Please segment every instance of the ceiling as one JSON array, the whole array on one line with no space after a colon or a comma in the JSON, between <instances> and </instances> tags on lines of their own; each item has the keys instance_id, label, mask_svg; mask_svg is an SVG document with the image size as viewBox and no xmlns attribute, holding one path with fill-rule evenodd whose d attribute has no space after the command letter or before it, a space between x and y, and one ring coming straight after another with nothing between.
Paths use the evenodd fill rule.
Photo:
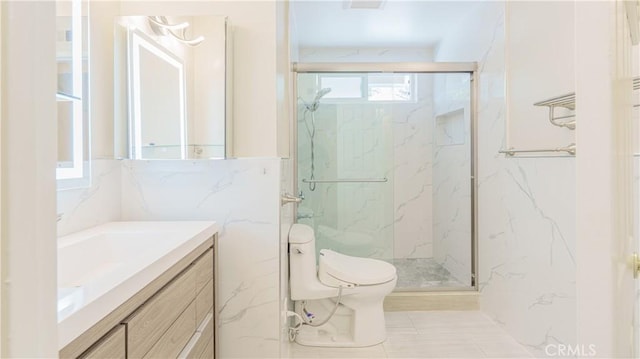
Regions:
<instances>
[{"instance_id":1,"label":"ceiling","mask_svg":"<svg viewBox=\"0 0 640 359\"><path fill-rule=\"evenodd\" d=\"M385 0L380 9L348 9L349 0L292 0L291 7L300 47L433 47L461 21L479 6L479 1L469 1Z\"/></svg>"}]
</instances>

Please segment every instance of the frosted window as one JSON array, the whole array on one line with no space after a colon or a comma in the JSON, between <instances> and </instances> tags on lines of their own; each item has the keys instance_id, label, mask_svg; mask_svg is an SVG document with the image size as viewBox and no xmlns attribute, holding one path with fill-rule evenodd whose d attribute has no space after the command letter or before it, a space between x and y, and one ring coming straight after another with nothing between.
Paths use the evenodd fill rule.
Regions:
<instances>
[{"instance_id":1,"label":"frosted window","mask_svg":"<svg viewBox=\"0 0 640 359\"><path fill-rule=\"evenodd\" d=\"M319 88L329 88L332 90L322 98L328 100L336 100L341 103L354 101L359 102L363 101L368 102L416 102L415 78L415 74L362 74L340 75L333 74L329 75L319 75Z\"/></svg>"},{"instance_id":2,"label":"frosted window","mask_svg":"<svg viewBox=\"0 0 640 359\"><path fill-rule=\"evenodd\" d=\"M331 88L331 91L324 97L330 99L358 99L363 98L363 78L354 76L346 77L336 77L333 76L329 77L321 77L321 88Z\"/></svg>"},{"instance_id":3,"label":"frosted window","mask_svg":"<svg viewBox=\"0 0 640 359\"><path fill-rule=\"evenodd\" d=\"M378 75L368 75L368 101L413 101L413 87L412 82L413 75L408 74L404 75L390 74L382 74Z\"/></svg>"}]
</instances>

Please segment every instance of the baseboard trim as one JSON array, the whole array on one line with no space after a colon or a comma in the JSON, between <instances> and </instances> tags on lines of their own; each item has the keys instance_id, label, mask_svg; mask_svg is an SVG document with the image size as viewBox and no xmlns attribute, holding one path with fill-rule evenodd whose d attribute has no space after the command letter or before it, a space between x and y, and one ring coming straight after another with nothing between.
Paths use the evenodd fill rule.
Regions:
<instances>
[{"instance_id":1,"label":"baseboard trim","mask_svg":"<svg viewBox=\"0 0 640 359\"><path fill-rule=\"evenodd\" d=\"M465 291L461 292L398 292L392 293L385 298L384 303L384 311L418 311L441 310L479 310L479 293L475 291Z\"/></svg>"}]
</instances>

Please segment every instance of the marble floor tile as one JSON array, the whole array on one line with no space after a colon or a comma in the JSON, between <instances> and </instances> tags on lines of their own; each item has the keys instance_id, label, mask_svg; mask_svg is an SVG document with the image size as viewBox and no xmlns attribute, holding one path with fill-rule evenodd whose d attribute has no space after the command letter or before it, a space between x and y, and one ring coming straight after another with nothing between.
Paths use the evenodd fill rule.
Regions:
<instances>
[{"instance_id":1,"label":"marble floor tile","mask_svg":"<svg viewBox=\"0 0 640 359\"><path fill-rule=\"evenodd\" d=\"M401 258L390 261L396 268L398 276L397 288L403 289L416 288L414 289L441 287L464 288L468 286L454 278L450 272L432 258Z\"/></svg>"},{"instance_id":2,"label":"marble floor tile","mask_svg":"<svg viewBox=\"0 0 640 359\"><path fill-rule=\"evenodd\" d=\"M402 328L407 327L414 328L413 323L410 318L408 312L384 312L385 317L386 327L389 328L397 328L395 327Z\"/></svg>"},{"instance_id":3,"label":"marble floor tile","mask_svg":"<svg viewBox=\"0 0 640 359\"><path fill-rule=\"evenodd\" d=\"M386 312L385 316L387 329L387 340L383 343L375 346L364 348L327 348L307 347L292 343L290 349L290 358L312 358L335 359L360 358L513 358L521 358L534 357L531 353L518 343L494 322L480 311L426 311L424 312Z\"/></svg>"},{"instance_id":4,"label":"marble floor tile","mask_svg":"<svg viewBox=\"0 0 640 359\"><path fill-rule=\"evenodd\" d=\"M296 343L291 344L290 355L291 358L313 358L332 359L355 358L387 358L387 356L382 345L378 345L364 348L334 348L312 347L303 346Z\"/></svg>"}]
</instances>

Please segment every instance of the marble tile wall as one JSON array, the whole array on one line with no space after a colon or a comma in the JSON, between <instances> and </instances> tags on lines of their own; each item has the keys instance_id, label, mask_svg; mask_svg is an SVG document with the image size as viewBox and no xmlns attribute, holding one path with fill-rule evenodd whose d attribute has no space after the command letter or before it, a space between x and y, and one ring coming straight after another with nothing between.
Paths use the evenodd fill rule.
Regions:
<instances>
[{"instance_id":1,"label":"marble tile wall","mask_svg":"<svg viewBox=\"0 0 640 359\"><path fill-rule=\"evenodd\" d=\"M433 75L425 74L416 74L418 101L414 104L393 104L391 110L393 121L393 184L394 255L395 259L412 258L429 258L433 256L434 248L433 216L435 211L433 197L434 160L433 133L434 125L433 90Z\"/></svg>"},{"instance_id":2,"label":"marble tile wall","mask_svg":"<svg viewBox=\"0 0 640 359\"><path fill-rule=\"evenodd\" d=\"M488 2L472 17L463 22L458 32L450 36L442 43L436 56L437 61L478 61L479 69L478 98L478 238L479 287L481 292L481 308L518 341L537 356L545 356L544 348L548 344L576 344L575 244L575 164L573 158L506 158L497 152L506 146L505 130L509 120L506 115L505 58L505 28L506 4L502 2ZM535 29L543 24L536 19L510 18L510 22ZM509 64L509 66L535 66L534 60L528 63ZM468 33L474 33L474 41L468 41ZM531 138L540 134L530 133Z\"/></svg>"},{"instance_id":3,"label":"marble tile wall","mask_svg":"<svg viewBox=\"0 0 640 359\"><path fill-rule=\"evenodd\" d=\"M62 236L111 221L121 220L120 198L121 180L121 161L96 159L91 162L91 186L86 188L61 190L57 191L57 213L63 215L58 223L58 236Z\"/></svg>"},{"instance_id":4,"label":"marble tile wall","mask_svg":"<svg viewBox=\"0 0 640 359\"><path fill-rule=\"evenodd\" d=\"M123 161L122 172L122 217L128 220L172 220L189 219L216 220L220 225L216 309L218 313L219 353L221 357L228 358L279 357L281 348L282 322L280 313L286 281L282 281L283 251L280 222L280 208L281 172L284 168L279 159L244 159L219 161Z\"/></svg>"},{"instance_id":5,"label":"marble tile wall","mask_svg":"<svg viewBox=\"0 0 640 359\"><path fill-rule=\"evenodd\" d=\"M347 178L377 179L386 177L392 160L392 143L389 136L392 125L391 108L387 106L372 106L368 104L358 103L359 104L338 105L336 118L337 138L334 161L337 165L337 178ZM341 232L335 243L349 243L352 248L335 248L356 255L363 255L374 258L393 259L393 233L391 223L393 209L389 205L393 200L393 187L390 183L368 182L359 183L339 183L337 188L336 229ZM361 238L360 242L355 240Z\"/></svg>"}]
</instances>

